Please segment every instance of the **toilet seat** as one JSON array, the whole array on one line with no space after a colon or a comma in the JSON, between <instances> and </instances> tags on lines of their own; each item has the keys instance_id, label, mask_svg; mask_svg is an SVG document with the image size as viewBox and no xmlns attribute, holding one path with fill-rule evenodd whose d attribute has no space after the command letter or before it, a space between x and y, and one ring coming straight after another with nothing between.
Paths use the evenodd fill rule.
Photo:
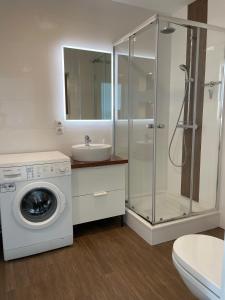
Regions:
<instances>
[{"instance_id":1,"label":"toilet seat","mask_svg":"<svg viewBox=\"0 0 225 300\"><path fill-rule=\"evenodd\" d=\"M173 249L173 259L187 272L201 284L206 288L219 297L221 290L221 282L223 262L223 250L224 244L223 240L213 237L205 235L195 234L180 237L174 242Z\"/></svg>"},{"instance_id":2,"label":"toilet seat","mask_svg":"<svg viewBox=\"0 0 225 300\"><path fill-rule=\"evenodd\" d=\"M173 256L173 262L176 268L184 282L189 289L196 298L202 300L217 300L221 299L219 295L217 295L211 291L211 290L206 287L192 275L181 266Z\"/></svg>"}]
</instances>

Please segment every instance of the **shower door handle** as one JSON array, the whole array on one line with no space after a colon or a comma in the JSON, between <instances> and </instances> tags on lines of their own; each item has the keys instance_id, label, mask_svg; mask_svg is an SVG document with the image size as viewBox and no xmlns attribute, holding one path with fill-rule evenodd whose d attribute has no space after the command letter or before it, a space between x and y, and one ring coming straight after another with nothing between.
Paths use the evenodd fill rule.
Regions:
<instances>
[{"instance_id":1,"label":"shower door handle","mask_svg":"<svg viewBox=\"0 0 225 300\"><path fill-rule=\"evenodd\" d=\"M151 129L155 127L154 124L153 124L149 123L151 124L146 124L146 128L147 128Z\"/></svg>"},{"instance_id":2,"label":"shower door handle","mask_svg":"<svg viewBox=\"0 0 225 300\"><path fill-rule=\"evenodd\" d=\"M160 124L157 125L157 128L161 129L165 128L165 124L160 123Z\"/></svg>"},{"instance_id":3,"label":"shower door handle","mask_svg":"<svg viewBox=\"0 0 225 300\"><path fill-rule=\"evenodd\" d=\"M157 125L156 128L161 129L165 128L165 124L160 123L160 124ZM155 125L153 124L148 124L147 123L146 128L152 129L155 128Z\"/></svg>"}]
</instances>

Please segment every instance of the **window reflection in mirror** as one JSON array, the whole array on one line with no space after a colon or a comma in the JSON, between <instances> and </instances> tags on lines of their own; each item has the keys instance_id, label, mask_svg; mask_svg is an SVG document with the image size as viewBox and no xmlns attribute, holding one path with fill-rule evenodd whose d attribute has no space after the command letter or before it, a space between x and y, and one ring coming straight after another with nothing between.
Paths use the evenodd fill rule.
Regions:
<instances>
[{"instance_id":1,"label":"window reflection in mirror","mask_svg":"<svg viewBox=\"0 0 225 300\"><path fill-rule=\"evenodd\" d=\"M111 120L111 91L112 87L111 80L111 53L106 53L91 51L69 48L64 47L63 51L64 53L64 75L65 97L65 102L66 120Z\"/></svg>"}]
</instances>

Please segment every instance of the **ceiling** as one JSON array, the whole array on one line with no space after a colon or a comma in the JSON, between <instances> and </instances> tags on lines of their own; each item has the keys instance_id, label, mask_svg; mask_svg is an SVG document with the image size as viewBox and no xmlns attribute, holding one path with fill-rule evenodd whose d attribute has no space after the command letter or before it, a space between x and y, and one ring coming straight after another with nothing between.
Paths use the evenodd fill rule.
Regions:
<instances>
[{"instance_id":1,"label":"ceiling","mask_svg":"<svg viewBox=\"0 0 225 300\"><path fill-rule=\"evenodd\" d=\"M160 12L164 14L170 15L174 13L183 7L195 1L193 0L112 0L112 1L130 5L134 6L139 7L145 8L156 12Z\"/></svg>"}]
</instances>

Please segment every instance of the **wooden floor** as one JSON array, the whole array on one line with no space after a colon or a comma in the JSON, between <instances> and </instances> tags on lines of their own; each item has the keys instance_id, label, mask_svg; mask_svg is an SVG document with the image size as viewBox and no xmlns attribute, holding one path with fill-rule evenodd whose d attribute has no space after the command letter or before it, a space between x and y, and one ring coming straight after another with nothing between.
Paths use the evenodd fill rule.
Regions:
<instances>
[{"instance_id":1,"label":"wooden floor","mask_svg":"<svg viewBox=\"0 0 225 300\"><path fill-rule=\"evenodd\" d=\"M119 299L124 300L128 299L143 300L171 299L176 300L195 299L184 285L174 267L171 260L172 242L168 242L163 244L152 247L126 226L120 227L119 222L115 221L94 223L79 228L75 232L75 238L73 246L26 258L8 262L3 262L2 253L0 260L0 299L27 299L31 300L36 299L60 299L97 300L110 299L114 300ZM216 229L207 233L223 239L223 229Z\"/></svg>"}]
</instances>

